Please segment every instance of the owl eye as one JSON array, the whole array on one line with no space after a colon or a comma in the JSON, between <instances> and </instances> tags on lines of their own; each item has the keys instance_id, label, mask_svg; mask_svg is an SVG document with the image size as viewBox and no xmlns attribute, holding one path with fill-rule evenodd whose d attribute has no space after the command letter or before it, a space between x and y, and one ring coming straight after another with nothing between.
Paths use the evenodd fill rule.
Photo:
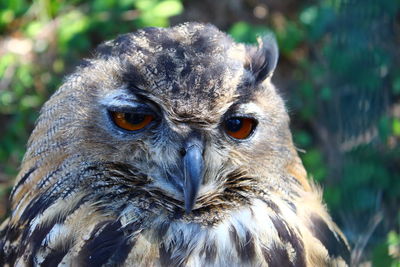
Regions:
<instances>
[{"instance_id":1,"label":"owl eye","mask_svg":"<svg viewBox=\"0 0 400 267\"><path fill-rule=\"evenodd\" d=\"M239 139L245 139L250 136L250 135L253 131L256 125L256 121L254 119L241 117L234 117L226 120L224 124L225 130L227 134L234 138Z\"/></svg>"},{"instance_id":2,"label":"owl eye","mask_svg":"<svg viewBox=\"0 0 400 267\"><path fill-rule=\"evenodd\" d=\"M130 131L136 131L142 129L148 125L153 121L154 117L154 116L149 114L133 113L115 112L111 111L111 116L115 124L119 127L125 130Z\"/></svg>"}]
</instances>

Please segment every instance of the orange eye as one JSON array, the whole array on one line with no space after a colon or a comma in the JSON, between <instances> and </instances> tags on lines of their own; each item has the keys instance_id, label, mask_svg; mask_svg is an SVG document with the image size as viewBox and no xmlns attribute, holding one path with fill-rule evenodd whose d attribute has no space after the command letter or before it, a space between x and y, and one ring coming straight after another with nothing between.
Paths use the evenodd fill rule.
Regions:
<instances>
[{"instance_id":1,"label":"orange eye","mask_svg":"<svg viewBox=\"0 0 400 267\"><path fill-rule=\"evenodd\" d=\"M125 130L132 131L136 131L142 129L146 126L151 122L153 121L154 117L153 115L136 113L113 112L112 112L111 111L111 115L114 122L117 126Z\"/></svg>"},{"instance_id":2,"label":"orange eye","mask_svg":"<svg viewBox=\"0 0 400 267\"><path fill-rule=\"evenodd\" d=\"M253 131L256 125L256 121L254 119L248 118L238 117L234 117L225 121L225 125L224 123L225 129L227 134L234 138L239 139L244 139L248 137Z\"/></svg>"}]
</instances>

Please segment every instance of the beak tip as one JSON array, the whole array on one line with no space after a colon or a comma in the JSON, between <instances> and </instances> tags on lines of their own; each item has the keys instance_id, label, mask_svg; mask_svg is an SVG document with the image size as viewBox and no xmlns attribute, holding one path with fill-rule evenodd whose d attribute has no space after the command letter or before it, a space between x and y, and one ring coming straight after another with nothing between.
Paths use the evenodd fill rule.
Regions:
<instances>
[{"instance_id":1,"label":"beak tip","mask_svg":"<svg viewBox=\"0 0 400 267\"><path fill-rule=\"evenodd\" d=\"M185 214L188 215L191 213L192 209L191 207L185 207Z\"/></svg>"},{"instance_id":2,"label":"beak tip","mask_svg":"<svg viewBox=\"0 0 400 267\"><path fill-rule=\"evenodd\" d=\"M195 201L195 197L194 199L192 195L191 197L185 197L184 206L186 216L187 215L191 213L193 209Z\"/></svg>"}]
</instances>

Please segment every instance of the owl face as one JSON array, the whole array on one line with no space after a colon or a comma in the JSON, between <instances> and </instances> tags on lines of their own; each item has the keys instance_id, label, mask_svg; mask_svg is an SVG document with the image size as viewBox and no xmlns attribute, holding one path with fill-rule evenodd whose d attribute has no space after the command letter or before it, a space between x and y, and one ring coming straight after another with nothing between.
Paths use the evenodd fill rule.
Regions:
<instances>
[{"instance_id":1,"label":"owl face","mask_svg":"<svg viewBox=\"0 0 400 267\"><path fill-rule=\"evenodd\" d=\"M132 34L124 35L102 45L93 59L88 60L72 74L44 105L28 144L28 148L12 193L12 215L0 226L0 265L19 266L28 265L109 266L226 266L343 266L351 260L345 239L330 218L321 202L320 192L308 184L306 173L292 143L286 109L270 80L277 61L277 47L270 37L259 41L258 47L236 44L227 36L211 26L189 23L167 29L145 29Z\"/></svg>"},{"instance_id":2,"label":"owl face","mask_svg":"<svg viewBox=\"0 0 400 267\"><path fill-rule=\"evenodd\" d=\"M291 140L286 112L281 99L269 80L276 65L278 53L275 42L271 37L259 42L259 48L237 44L214 27L191 23L168 29L148 28L133 34L124 35L102 45L99 49L95 58L86 62L77 73L72 75L60 90L70 95L70 100L64 109L71 117L62 138L68 139L71 154L78 150L87 161L123 163L151 179L149 186L180 202L187 213L206 204L208 196L224 194L230 176L235 173L251 177L251 183L268 183L268 174L280 173L290 155Z\"/></svg>"}]
</instances>

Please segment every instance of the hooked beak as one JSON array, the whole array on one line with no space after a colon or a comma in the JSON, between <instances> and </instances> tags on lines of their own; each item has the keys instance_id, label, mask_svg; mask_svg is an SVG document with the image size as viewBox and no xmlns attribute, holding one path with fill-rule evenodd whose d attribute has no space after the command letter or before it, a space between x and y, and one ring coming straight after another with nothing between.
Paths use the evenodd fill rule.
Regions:
<instances>
[{"instance_id":1,"label":"hooked beak","mask_svg":"<svg viewBox=\"0 0 400 267\"><path fill-rule=\"evenodd\" d=\"M200 185L202 182L204 173L203 172L204 167L203 156L203 144L201 139L197 137L192 137L186 142L185 147L185 153L183 157L184 177L184 190L183 188L184 195L184 199L185 211L188 215L192 210L196 201L196 200Z\"/></svg>"}]
</instances>

